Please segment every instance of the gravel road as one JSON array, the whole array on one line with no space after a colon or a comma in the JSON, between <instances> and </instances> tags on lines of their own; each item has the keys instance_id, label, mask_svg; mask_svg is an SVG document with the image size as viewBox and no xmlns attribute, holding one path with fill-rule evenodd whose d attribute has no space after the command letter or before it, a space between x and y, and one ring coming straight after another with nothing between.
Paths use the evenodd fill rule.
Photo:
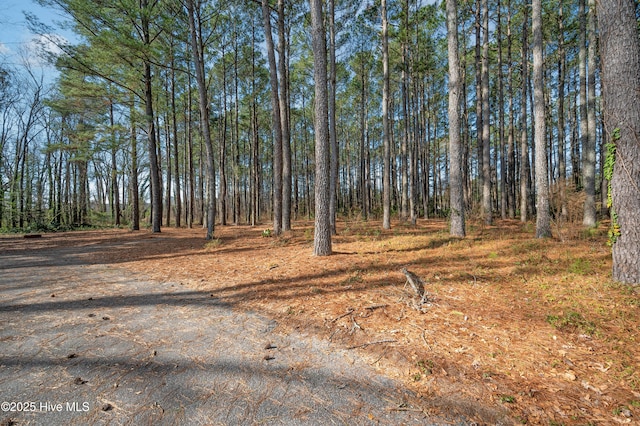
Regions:
<instances>
[{"instance_id":1,"label":"gravel road","mask_svg":"<svg viewBox=\"0 0 640 426\"><path fill-rule=\"evenodd\" d=\"M112 266L96 264L88 247L46 247L28 250L9 250L11 241L5 238L0 244L0 425L76 425L99 424L165 425L344 424L423 425L452 423L429 417L419 408L419 399L395 381L377 374L352 351L341 350L305 333L282 333L276 321L256 314L235 310L205 292L195 291L177 283L159 283Z\"/></svg>"}]
</instances>

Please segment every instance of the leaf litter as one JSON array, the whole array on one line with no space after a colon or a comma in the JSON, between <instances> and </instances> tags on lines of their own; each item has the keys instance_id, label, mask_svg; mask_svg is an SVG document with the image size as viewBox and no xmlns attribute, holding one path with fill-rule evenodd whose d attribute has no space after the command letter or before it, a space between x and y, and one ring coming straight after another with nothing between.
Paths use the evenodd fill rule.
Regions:
<instances>
[{"instance_id":1,"label":"leaf litter","mask_svg":"<svg viewBox=\"0 0 640 426\"><path fill-rule=\"evenodd\" d=\"M465 240L448 238L446 221L422 220L416 225L394 223L391 230L381 231L378 222L340 221L330 257L313 257L310 238L311 222L295 222L293 230L280 237L264 237L261 227L239 226L217 227L215 247L205 243L202 229L163 229L162 235L116 230L61 234L28 241L31 246L62 245L87 244L86 259L91 262L113 264L163 282L178 282L190 288L210 292L212 296L239 309L257 311L278 321L279 327L311 333L342 349L351 349L382 373L400 380L419 394L436 401L452 395L507 410L516 422L579 424L591 422L619 423L640 417L640 358L637 354L637 342L640 337L640 298L636 289L612 282L610 248L606 246L606 224L588 235L566 224L561 239L535 240L531 226L515 221L497 221L494 227L471 223ZM411 309L412 293L405 287L404 268L422 279L432 302L422 310ZM441 410L459 409L442 404Z\"/></svg>"}]
</instances>

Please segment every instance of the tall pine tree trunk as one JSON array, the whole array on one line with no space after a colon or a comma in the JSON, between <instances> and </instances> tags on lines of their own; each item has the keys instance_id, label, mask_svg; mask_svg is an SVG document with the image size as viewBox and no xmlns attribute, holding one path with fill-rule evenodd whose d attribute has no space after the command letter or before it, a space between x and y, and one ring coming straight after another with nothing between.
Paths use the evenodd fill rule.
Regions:
<instances>
[{"instance_id":1,"label":"tall pine tree trunk","mask_svg":"<svg viewBox=\"0 0 640 426\"><path fill-rule=\"evenodd\" d=\"M390 87L389 64L388 31L388 26L386 0L381 0L382 31L382 54L383 76L382 116L383 124L383 220L383 229L391 229L391 222L390 218L391 214L391 179L390 136L391 130L389 120L389 107Z\"/></svg>"},{"instance_id":2,"label":"tall pine tree trunk","mask_svg":"<svg viewBox=\"0 0 640 426\"><path fill-rule=\"evenodd\" d=\"M589 10L585 10L585 0L580 0L580 122L580 129L582 141L582 183L585 192L584 211L582 225L589 227L596 226L596 181L595 102L595 35L589 34L589 46L587 46L586 34L595 31L595 19L592 14L596 12L592 9L590 4Z\"/></svg>"},{"instance_id":3,"label":"tall pine tree trunk","mask_svg":"<svg viewBox=\"0 0 640 426\"><path fill-rule=\"evenodd\" d=\"M596 3L600 33L600 49L602 65L602 73L604 112L607 138L615 145L615 164L610 186L613 204L612 216L619 226L619 234L613 246L613 278L618 281L630 284L640 285L640 141L640 44L635 13L635 2L631 0L600 0Z\"/></svg>"},{"instance_id":4,"label":"tall pine tree trunk","mask_svg":"<svg viewBox=\"0 0 640 426\"><path fill-rule=\"evenodd\" d=\"M448 39L449 87L449 105L448 109L449 121L450 170L449 175L451 221L450 226L450 235L457 237L465 237L465 224L462 164L462 148L460 130L460 76L457 33L457 0L447 0L446 4Z\"/></svg>"},{"instance_id":5,"label":"tall pine tree trunk","mask_svg":"<svg viewBox=\"0 0 640 426\"><path fill-rule=\"evenodd\" d=\"M498 101L498 111L499 117L498 121L499 131L499 150L500 178L499 191L501 219L507 219L507 198L506 182L507 158L505 150L505 123L504 100L503 61L502 34L502 6L500 0L498 0L497 9L497 33L498 55ZM496 170L498 169L496 163Z\"/></svg>"},{"instance_id":6,"label":"tall pine tree trunk","mask_svg":"<svg viewBox=\"0 0 640 426\"><path fill-rule=\"evenodd\" d=\"M287 58L287 46L285 28L285 17L284 0L278 0L278 36L279 62L278 62L280 78L279 94L280 114L282 137L281 147L282 153L282 221L281 226L283 231L287 231L291 229L291 182L292 176L290 130L288 83Z\"/></svg>"},{"instance_id":7,"label":"tall pine tree trunk","mask_svg":"<svg viewBox=\"0 0 640 426\"><path fill-rule=\"evenodd\" d=\"M178 229L181 225L182 205L181 191L181 187L178 148L179 143L178 140L178 130L176 104L176 92L175 88L176 84L174 63L175 61L175 55L172 55L171 80L171 115L173 138L173 155L174 167L176 174L174 184L174 188L176 204L176 220L175 225Z\"/></svg>"},{"instance_id":8,"label":"tall pine tree trunk","mask_svg":"<svg viewBox=\"0 0 640 426\"><path fill-rule=\"evenodd\" d=\"M482 16L482 6L480 0L476 0L475 23L475 81L476 103L476 130L477 152L477 167L479 191L483 191L484 183L483 162L484 164L483 143L482 131L483 129L483 107L482 98L483 94L482 85L482 63L481 58L482 36L482 24L481 20ZM475 189L474 194L471 199L475 201ZM480 208L483 208L483 201L481 200Z\"/></svg>"},{"instance_id":9,"label":"tall pine tree trunk","mask_svg":"<svg viewBox=\"0 0 640 426\"><path fill-rule=\"evenodd\" d=\"M144 66L145 102L145 111L147 130L148 146L147 144L150 166L151 198L152 220L151 218L152 232L157 233L161 232L162 216L162 196L159 167L158 163L156 135L154 121L153 99L152 90L151 64L145 60Z\"/></svg>"},{"instance_id":10,"label":"tall pine tree trunk","mask_svg":"<svg viewBox=\"0 0 640 426\"><path fill-rule=\"evenodd\" d=\"M187 8L188 8L191 45L196 72L196 77L198 88L201 125L206 151L206 167L208 196L207 203L207 226L206 240L213 239L215 219L216 192L214 158L214 151L210 131L210 122L207 91L204 72L203 43L201 37L200 26L201 22L200 11L200 4L195 5L195 0L187 0Z\"/></svg>"},{"instance_id":11,"label":"tall pine tree trunk","mask_svg":"<svg viewBox=\"0 0 640 426\"><path fill-rule=\"evenodd\" d=\"M337 117L336 104L336 81L337 77L336 58L336 39L335 16L335 0L329 0L328 4L329 42L329 102L328 106L329 110L329 132L331 156L330 175L330 217L332 234L337 234L336 224L339 182L338 172L339 164L339 147L337 139L336 121Z\"/></svg>"},{"instance_id":12,"label":"tall pine tree trunk","mask_svg":"<svg viewBox=\"0 0 640 426\"><path fill-rule=\"evenodd\" d=\"M520 154L521 158L520 165L520 219L523 223L527 221L528 213L529 186L530 182L528 136L527 127L527 112L528 62L528 43L527 39L528 29L528 8L525 8L523 24L522 59L522 76L521 81L522 87L521 110L521 138L520 142L521 146Z\"/></svg>"},{"instance_id":13,"label":"tall pine tree trunk","mask_svg":"<svg viewBox=\"0 0 640 426\"><path fill-rule=\"evenodd\" d=\"M564 40L564 29L563 6L560 1L558 16L558 32L559 36L558 57L558 120L557 124L558 128L558 180L560 203L560 217L566 220L567 216L566 183L566 160L565 151L566 147L565 136L565 128L564 105L566 58Z\"/></svg>"},{"instance_id":14,"label":"tall pine tree trunk","mask_svg":"<svg viewBox=\"0 0 640 426\"><path fill-rule=\"evenodd\" d=\"M330 155L328 123L327 88L327 53L322 8L322 0L310 0L312 33L312 46L314 62L315 102L315 185L315 220L314 255L324 256L332 254L329 200L330 194Z\"/></svg>"},{"instance_id":15,"label":"tall pine tree trunk","mask_svg":"<svg viewBox=\"0 0 640 426\"><path fill-rule=\"evenodd\" d=\"M483 179L482 196L482 205L483 217L485 224L492 225L491 166L490 125L490 110L489 87L489 23L488 0L483 0L483 24L482 24L484 36L483 40L481 66L482 74L481 78L482 102L482 155L483 159L482 168Z\"/></svg>"},{"instance_id":16,"label":"tall pine tree trunk","mask_svg":"<svg viewBox=\"0 0 640 426\"><path fill-rule=\"evenodd\" d=\"M516 172L515 149L515 117L514 94L514 80L513 71L514 67L512 59L512 41L511 18L511 0L507 1L507 54L508 60L509 102L509 125L507 147L508 166L507 169L508 215L510 219L514 219L516 210Z\"/></svg>"},{"instance_id":17,"label":"tall pine tree trunk","mask_svg":"<svg viewBox=\"0 0 640 426\"><path fill-rule=\"evenodd\" d=\"M365 75L366 69L364 59L363 57L360 58L361 72L360 120L360 174L359 178L361 209L362 219L367 221L369 212L368 207L368 175L366 158L368 149L367 138L367 76Z\"/></svg>"},{"instance_id":18,"label":"tall pine tree trunk","mask_svg":"<svg viewBox=\"0 0 640 426\"><path fill-rule=\"evenodd\" d=\"M583 140L588 143L583 147L584 159L583 171L584 176L585 202L584 207L583 226L592 227L596 226L596 202L595 198L596 152L595 83L596 53L596 47L595 4L594 0L589 0L588 16L587 21L588 42L587 57L587 122L587 137Z\"/></svg>"},{"instance_id":19,"label":"tall pine tree trunk","mask_svg":"<svg viewBox=\"0 0 640 426\"><path fill-rule=\"evenodd\" d=\"M220 188L219 192L219 196L220 210L219 208L220 225L227 226L227 177L226 173L227 129L228 124L227 102L226 57L224 43L221 50L222 62L222 96L221 101L222 121L222 126L219 126L219 184Z\"/></svg>"},{"instance_id":20,"label":"tall pine tree trunk","mask_svg":"<svg viewBox=\"0 0 640 426\"><path fill-rule=\"evenodd\" d=\"M281 123L281 110L278 89L277 67L271 27L270 10L267 0L262 0L262 6L263 20L270 74L272 113L272 124L274 137L273 156L273 218L274 235L280 235L282 230L282 214L283 210L282 201L282 191L283 183L282 179L283 163L283 156L282 152L283 138Z\"/></svg>"},{"instance_id":21,"label":"tall pine tree trunk","mask_svg":"<svg viewBox=\"0 0 640 426\"><path fill-rule=\"evenodd\" d=\"M109 106L110 110L110 116L111 148L111 198L112 204L111 208L115 226L119 226L121 214L120 209L120 199L118 186L117 165L117 148L115 130L115 124L113 106L113 102L110 102Z\"/></svg>"},{"instance_id":22,"label":"tall pine tree trunk","mask_svg":"<svg viewBox=\"0 0 640 426\"><path fill-rule=\"evenodd\" d=\"M536 190L536 209L537 213L536 228L536 238L542 238L551 237L549 202L547 149L545 112L543 54L542 19L542 11L541 0L532 0L532 9L534 82L534 114L536 158L535 162L536 174L535 182Z\"/></svg>"},{"instance_id":23,"label":"tall pine tree trunk","mask_svg":"<svg viewBox=\"0 0 640 426\"><path fill-rule=\"evenodd\" d=\"M136 138L137 130L135 119L135 98L131 95L130 120L130 132L131 154L130 185L131 220L131 229L135 231L140 230L139 194L138 169L137 136Z\"/></svg>"},{"instance_id":24,"label":"tall pine tree trunk","mask_svg":"<svg viewBox=\"0 0 640 426\"><path fill-rule=\"evenodd\" d=\"M259 220L260 211L259 207L260 201L260 179L259 150L259 132L256 89L256 41L255 26L252 21L252 47L251 78L251 90L252 94L251 111L252 156L251 195L251 201L252 207L251 222L252 226L256 226Z\"/></svg>"},{"instance_id":25,"label":"tall pine tree trunk","mask_svg":"<svg viewBox=\"0 0 640 426\"><path fill-rule=\"evenodd\" d=\"M152 232L157 233L161 232L162 216L162 191L160 179L160 173L158 161L154 111L153 106L152 78L151 71L151 63L148 58L143 61L144 96L145 100L145 115L147 127L148 147L148 151L150 166L151 198L152 220L151 219ZM145 46L150 46L151 42L150 29L150 24L148 16L149 0L141 0L140 6L142 10L142 20L141 24L143 40Z\"/></svg>"}]
</instances>

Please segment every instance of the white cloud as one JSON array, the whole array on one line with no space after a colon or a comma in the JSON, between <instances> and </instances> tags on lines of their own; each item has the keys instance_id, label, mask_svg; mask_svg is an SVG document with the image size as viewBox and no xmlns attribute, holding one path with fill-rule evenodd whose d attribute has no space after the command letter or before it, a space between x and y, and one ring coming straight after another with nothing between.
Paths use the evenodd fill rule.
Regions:
<instances>
[{"instance_id":1,"label":"white cloud","mask_svg":"<svg viewBox=\"0 0 640 426\"><path fill-rule=\"evenodd\" d=\"M45 34L41 35L37 35L32 38L29 44L29 50L39 54L50 55L58 56L63 52L59 46L66 44L67 40L63 37L57 34Z\"/></svg>"},{"instance_id":2,"label":"white cloud","mask_svg":"<svg viewBox=\"0 0 640 426\"><path fill-rule=\"evenodd\" d=\"M5 55L10 53L11 51L5 44L0 42L0 55Z\"/></svg>"},{"instance_id":3,"label":"white cloud","mask_svg":"<svg viewBox=\"0 0 640 426\"><path fill-rule=\"evenodd\" d=\"M21 50L21 55L26 63L32 66L43 67L50 65L50 60L63 53L62 49L58 46L63 45L68 41L63 37L56 34L44 34L40 35L34 35L28 42L24 44Z\"/></svg>"}]
</instances>

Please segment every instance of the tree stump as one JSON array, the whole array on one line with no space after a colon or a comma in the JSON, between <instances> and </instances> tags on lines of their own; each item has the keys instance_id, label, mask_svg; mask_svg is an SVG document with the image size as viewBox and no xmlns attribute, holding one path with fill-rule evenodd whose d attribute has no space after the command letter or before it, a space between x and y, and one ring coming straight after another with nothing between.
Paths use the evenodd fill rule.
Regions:
<instances>
[{"instance_id":1,"label":"tree stump","mask_svg":"<svg viewBox=\"0 0 640 426\"><path fill-rule=\"evenodd\" d=\"M415 293L417 297L414 297L413 302L413 307L419 311L424 312L425 306L424 306L428 301L428 294L425 290L425 284L423 280L418 276L414 273L410 271L405 268L402 268L401 271L407 278L405 285L405 287L408 282Z\"/></svg>"}]
</instances>

